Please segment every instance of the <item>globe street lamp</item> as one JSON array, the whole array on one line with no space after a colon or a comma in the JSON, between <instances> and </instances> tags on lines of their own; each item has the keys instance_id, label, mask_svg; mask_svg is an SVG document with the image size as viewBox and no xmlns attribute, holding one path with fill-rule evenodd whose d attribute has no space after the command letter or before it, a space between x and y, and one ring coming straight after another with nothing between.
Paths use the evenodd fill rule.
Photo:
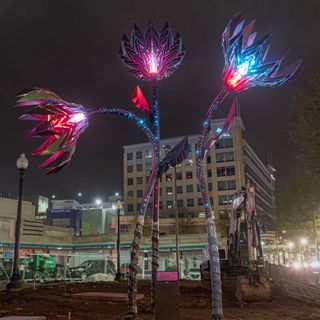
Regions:
<instances>
[{"instance_id":1,"label":"globe street lamp","mask_svg":"<svg viewBox=\"0 0 320 320\"><path fill-rule=\"evenodd\" d=\"M6 287L8 289L14 289L22 287L21 279L19 273L19 260L20 240L21 218L22 205L23 185L23 176L28 166L28 160L23 152L17 160L17 167L19 171L19 195L18 200L17 213L15 233L15 246L14 250L13 269L11 277L9 282Z\"/></svg>"},{"instance_id":2,"label":"globe street lamp","mask_svg":"<svg viewBox=\"0 0 320 320\"><path fill-rule=\"evenodd\" d=\"M117 212L117 271L115 279L116 280L118 281L121 280L120 260L120 213L122 208L122 204L120 200L118 200L115 206L116 206Z\"/></svg>"}]
</instances>

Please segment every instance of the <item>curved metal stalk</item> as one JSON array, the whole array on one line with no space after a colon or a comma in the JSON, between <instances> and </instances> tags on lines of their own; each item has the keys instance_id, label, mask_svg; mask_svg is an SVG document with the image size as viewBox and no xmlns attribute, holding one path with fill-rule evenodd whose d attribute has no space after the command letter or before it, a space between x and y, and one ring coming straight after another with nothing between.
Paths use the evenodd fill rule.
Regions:
<instances>
[{"instance_id":1,"label":"curved metal stalk","mask_svg":"<svg viewBox=\"0 0 320 320\"><path fill-rule=\"evenodd\" d=\"M222 301L220 266L218 246L216 228L207 190L207 183L204 177L202 163L205 153L205 146L206 138L208 134L210 125L210 120L212 119L215 112L228 93L227 89L223 88L209 108L205 119L202 124L203 128L197 144L196 156L197 166L197 175L204 206L206 217L206 227L208 239L208 246L210 261L211 284L212 300L212 320L223 320Z\"/></svg>"},{"instance_id":2,"label":"curved metal stalk","mask_svg":"<svg viewBox=\"0 0 320 320\"><path fill-rule=\"evenodd\" d=\"M107 113L118 114L130 120L133 120L144 132L147 136L152 146L153 152L153 164L152 169L144 194L140 209L137 216L134 234L131 249L131 254L130 273L128 283L128 317L133 318L137 318L137 297L136 299L137 291L137 268L139 256L139 250L142 236L145 214L154 184L157 178L158 164L159 160L157 156L158 152L157 145L159 145L150 128L146 125L145 121L128 111L117 108L100 108L92 111L88 114Z\"/></svg>"},{"instance_id":3,"label":"curved metal stalk","mask_svg":"<svg viewBox=\"0 0 320 320\"><path fill-rule=\"evenodd\" d=\"M159 267L159 183L161 179L157 178L154 185L153 192L153 199L152 222L151 234L152 244L152 268L151 291L151 310L155 310L155 291L156 275L158 271ZM154 164L158 169L160 158L160 123L158 101L158 92L157 79L153 77L152 82L153 108L153 116L155 147L155 155Z\"/></svg>"}]
</instances>

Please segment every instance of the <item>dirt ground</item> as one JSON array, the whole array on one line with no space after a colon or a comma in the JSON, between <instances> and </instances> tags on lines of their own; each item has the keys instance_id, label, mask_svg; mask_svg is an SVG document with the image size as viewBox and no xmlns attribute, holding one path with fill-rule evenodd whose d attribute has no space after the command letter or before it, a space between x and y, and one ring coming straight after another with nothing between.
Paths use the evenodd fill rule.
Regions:
<instances>
[{"instance_id":1,"label":"dirt ground","mask_svg":"<svg viewBox=\"0 0 320 320\"><path fill-rule=\"evenodd\" d=\"M107 282L109 283L64 283L40 286L35 293L31 288L12 293L0 292L0 317L12 315L45 315L48 320L67 319L70 311L72 320L100 320L123 319L126 314L126 303L75 297L69 294L73 293L93 291L102 292L126 293L126 283ZM288 297L281 292L281 288L273 287L273 300L269 302L264 302L245 304L242 309L236 302L234 296L234 288L228 283L224 282L223 286L224 300L224 312L226 320L320 320L320 307L309 305ZM199 282L182 282L180 288L180 300L181 320L201 320L210 319L210 291L202 287ZM156 317L146 312L150 299L150 286L148 282L140 281L138 291L144 295L138 306L141 319L152 320Z\"/></svg>"}]
</instances>

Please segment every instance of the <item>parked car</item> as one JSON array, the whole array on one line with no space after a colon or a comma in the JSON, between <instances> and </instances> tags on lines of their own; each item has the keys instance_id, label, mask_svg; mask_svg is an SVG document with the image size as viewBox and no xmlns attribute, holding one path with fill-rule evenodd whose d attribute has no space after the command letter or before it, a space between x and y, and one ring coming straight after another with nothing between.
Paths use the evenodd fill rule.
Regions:
<instances>
[{"instance_id":1,"label":"parked car","mask_svg":"<svg viewBox=\"0 0 320 320\"><path fill-rule=\"evenodd\" d=\"M78 266L67 269L67 277L72 278L80 279L83 280L87 278L89 276L100 273L110 274L115 275L116 272L114 262L110 259L93 259L91 260L87 260L83 262Z\"/></svg>"},{"instance_id":2,"label":"parked car","mask_svg":"<svg viewBox=\"0 0 320 320\"><path fill-rule=\"evenodd\" d=\"M187 274L187 280L201 280L201 276L200 271L198 268L193 268L189 270Z\"/></svg>"}]
</instances>

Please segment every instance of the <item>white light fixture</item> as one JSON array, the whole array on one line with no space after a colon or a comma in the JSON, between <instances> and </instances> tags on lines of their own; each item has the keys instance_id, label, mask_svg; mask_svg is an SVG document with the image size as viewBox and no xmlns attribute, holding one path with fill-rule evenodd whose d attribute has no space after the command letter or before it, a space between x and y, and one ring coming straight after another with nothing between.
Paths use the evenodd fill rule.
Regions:
<instances>
[{"instance_id":1,"label":"white light fixture","mask_svg":"<svg viewBox=\"0 0 320 320\"><path fill-rule=\"evenodd\" d=\"M29 162L24 153L23 152L17 160L16 164L18 169L21 170L25 171L28 167L28 164Z\"/></svg>"},{"instance_id":2,"label":"white light fixture","mask_svg":"<svg viewBox=\"0 0 320 320\"><path fill-rule=\"evenodd\" d=\"M82 195L82 193L80 191L78 194L78 197L81 197Z\"/></svg>"},{"instance_id":3,"label":"white light fixture","mask_svg":"<svg viewBox=\"0 0 320 320\"><path fill-rule=\"evenodd\" d=\"M115 196L118 197L120 195L119 192L115 192Z\"/></svg>"},{"instance_id":4,"label":"white light fixture","mask_svg":"<svg viewBox=\"0 0 320 320\"><path fill-rule=\"evenodd\" d=\"M101 205L102 202L101 199L96 199L95 202L96 205Z\"/></svg>"}]
</instances>

